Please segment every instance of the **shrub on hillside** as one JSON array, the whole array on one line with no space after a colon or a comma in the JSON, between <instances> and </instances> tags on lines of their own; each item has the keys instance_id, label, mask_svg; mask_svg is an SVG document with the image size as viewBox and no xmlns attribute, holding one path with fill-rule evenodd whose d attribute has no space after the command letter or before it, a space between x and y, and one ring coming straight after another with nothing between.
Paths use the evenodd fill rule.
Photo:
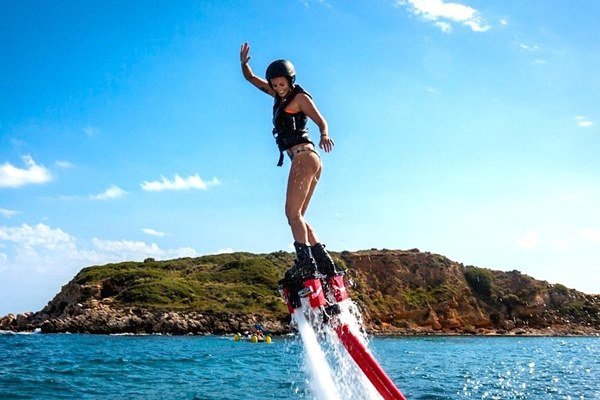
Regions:
<instances>
[{"instance_id":1,"label":"shrub on hillside","mask_svg":"<svg viewBox=\"0 0 600 400\"><path fill-rule=\"evenodd\" d=\"M149 305L171 305L174 303L180 303L189 302L194 296L194 292L192 288L184 282L178 281L156 281L139 284L131 287L118 294L117 299L126 303L141 303Z\"/></svg>"},{"instance_id":2,"label":"shrub on hillside","mask_svg":"<svg viewBox=\"0 0 600 400\"><path fill-rule=\"evenodd\" d=\"M219 268L213 275L213 279L220 282L242 283L254 285L264 285L271 288L277 288L278 281L280 278L278 270L272 263L262 259L251 259L249 258L227 263Z\"/></svg>"},{"instance_id":3,"label":"shrub on hillside","mask_svg":"<svg viewBox=\"0 0 600 400\"><path fill-rule=\"evenodd\" d=\"M464 276L467 282L475 292L481 295L486 297L490 297L491 295L494 277L491 271L487 269L471 266L465 268Z\"/></svg>"}]
</instances>

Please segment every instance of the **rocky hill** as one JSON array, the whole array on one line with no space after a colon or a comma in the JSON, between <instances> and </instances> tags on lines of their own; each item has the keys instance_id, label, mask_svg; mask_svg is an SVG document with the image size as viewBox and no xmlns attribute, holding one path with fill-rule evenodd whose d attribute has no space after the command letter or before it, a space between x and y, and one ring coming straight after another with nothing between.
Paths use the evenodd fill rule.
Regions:
<instances>
[{"instance_id":1,"label":"rocky hill","mask_svg":"<svg viewBox=\"0 0 600 400\"><path fill-rule=\"evenodd\" d=\"M163 261L128 262L83 268L41 311L0 318L0 330L27 330L40 329L44 332L220 334L251 330L257 322L276 334L289 332L289 314L277 291L278 280L293 261L293 254L282 252L267 254L238 253ZM334 257L347 271L347 279L353 282L351 294L361 310L368 331L381 334L528 334L545 335L600 334L600 296L585 294L559 284L553 285L532 278L517 271L504 272L460 264L443 256L413 249L408 251L392 250L376 250L335 253Z\"/></svg>"}]
</instances>

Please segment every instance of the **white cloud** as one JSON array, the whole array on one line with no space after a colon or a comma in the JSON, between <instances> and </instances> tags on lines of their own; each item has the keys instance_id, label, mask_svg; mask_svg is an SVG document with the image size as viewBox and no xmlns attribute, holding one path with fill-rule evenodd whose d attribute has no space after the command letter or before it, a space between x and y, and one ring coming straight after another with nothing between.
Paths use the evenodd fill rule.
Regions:
<instances>
[{"instance_id":1,"label":"white cloud","mask_svg":"<svg viewBox=\"0 0 600 400\"><path fill-rule=\"evenodd\" d=\"M443 32L447 33L451 33L452 31L452 27L449 23L441 21L437 21L436 23L435 21L435 25L439 27Z\"/></svg>"},{"instance_id":2,"label":"white cloud","mask_svg":"<svg viewBox=\"0 0 600 400\"><path fill-rule=\"evenodd\" d=\"M75 167L75 164L72 163L68 161L60 160L62 161L56 161L55 164L57 167L65 169L70 169Z\"/></svg>"},{"instance_id":3,"label":"white cloud","mask_svg":"<svg viewBox=\"0 0 600 400\"><path fill-rule=\"evenodd\" d=\"M138 241L130 241L124 240L118 241L102 240L94 238L92 242L95 249L99 250L105 253L115 253L127 255L125 258L138 258L139 254L149 255L153 256L161 254L161 249L155 243L149 244Z\"/></svg>"},{"instance_id":4,"label":"white cloud","mask_svg":"<svg viewBox=\"0 0 600 400\"><path fill-rule=\"evenodd\" d=\"M23 223L22 225L13 227L0 226L0 241L12 242L19 247L27 249L38 248L43 248L51 250L60 249L70 249L74 247L74 238L60 229L53 229L46 225L40 223L34 226Z\"/></svg>"},{"instance_id":5,"label":"white cloud","mask_svg":"<svg viewBox=\"0 0 600 400\"><path fill-rule=\"evenodd\" d=\"M534 52L539 50L539 46L535 45L529 45L522 43L520 43L519 46L522 51L530 52Z\"/></svg>"},{"instance_id":6,"label":"white cloud","mask_svg":"<svg viewBox=\"0 0 600 400\"><path fill-rule=\"evenodd\" d=\"M20 214L20 212L18 211L1 208L0 209L0 215L1 215L7 218L10 218L16 215Z\"/></svg>"},{"instance_id":7,"label":"white cloud","mask_svg":"<svg viewBox=\"0 0 600 400\"><path fill-rule=\"evenodd\" d=\"M502 26L506 26L510 24L509 23L508 19L504 18L502 18L501 20L500 18L500 23Z\"/></svg>"},{"instance_id":8,"label":"white cloud","mask_svg":"<svg viewBox=\"0 0 600 400\"><path fill-rule=\"evenodd\" d=\"M218 250L217 251L217 252L213 254L226 254L233 253L236 251L232 248L223 248Z\"/></svg>"},{"instance_id":9,"label":"white cloud","mask_svg":"<svg viewBox=\"0 0 600 400\"><path fill-rule=\"evenodd\" d=\"M86 266L112 262L133 261L141 261L149 257L164 259L199 256L196 250L190 247L171 248L163 249L156 244L139 241L120 240L114 241L95 238L90 242L79 240L59 228L54 228L41 223L34 226L26 224L9 227L0 225L0 243L3 255L0 259L4 261L0 266L1 270L7 268L32 271L32 273L71 274Z\"/></svg>"},{"instance_id":10,"label":"white cloud","mask_svg":"<svg viewBox=\"0 0 600 400\"><path fill-rule=\"evenodd\" d=\"M127 195L127 192L115 185L112 185L112 186L102 193L95 195L90 196L91 199L96 200L107 200L121 198Z\"/></svg>"},{"instance_id":11,"label":"white cloud","mask_svg":"<svg viewBox=\"0 0 600 400\"><path fill-rule=\"evenodd\" d=\"M165 253L168 255L167 258L184 258L189 257L193 258L195 257L199 257L200 255L194 248L187 246L189 247L181 247L173 250L169 250Z\"/></svg>"},{"instance_id":12,"label":"white cloud","mask_svg":"<svg viewBox=\"0 0 600 400\"><path fill-rule=\"evenodd\" d=\"M220 182L216 177L207 182L203 181L198 174L196 174L183 179L180 175L175 175L172 181L163 176L162 176L160 181L146 181L142 182L141 186L143 190L148 191L181 190L198 189L205 190L210 186L214 186L220 184Z\"/></svg>"},{"instance_id":13,"label":"white cloud","mask_svg":"<svg viewBox=\"0 0 600 400\"><path fill-rule=\"evenodd\" d=\"M576 116L575 118L579 127L589 127L593 125L593 122L591 121L587 118L585 116L579 115L580 116Z\"/></svg>"},{"instance_id":14,"label":"white cloud","mask_svg":"<svg viewBox=\"0 0 600 400\"><path fill-rule=\"evenodd\" d=\"M0 187L10 187L14 188L30 184L41 184L50 181L52 177L49 171L44 167L37 164L30 155L22 157L26 167L25 169L16 167L8 162L0 165Z\"/></svg>"},{"instance_id":15,"label":"white cloud","mask_svg":"<svg viewBox=\"0 0 600 400\"><path fill-rule=\"evenodd\" d=\"M153 236L162 237L167 236L167 234L163 232L158 231L154 229L149 228L146 228L142 229L142 231L147 234Z\"/></svg>"},{"instance_id":16,"label":"white cloud","mask_svg":"<svg viewBox=\"0 0 600 400\"><path fill-rule=\"evenodd\" d=\"M140 261L148 257L163 259L187 257L197 257L198 255L195 249L188 247L164 250L154 243L149 244L145 242L124 240L119 241L103 240L95 238L92 241L95 250L99 251L105 258L117 261L122 261L129 260Z\"/></svg>"},{"instance_id":17,"label":"white cloud","mask_svg":"<svg viewBox=\"0 0 600 400\"><path fill-rule=\"evenodd\" d=\"M460 3L450 2L445 2L442 0L396 0L396 4L400 6L407 6L412 13L420 16L427 20L432 21L441 29L445 32L451 31L451 22L458 23L470 27L473 31L480 32L486 31L491 27L485 24L478 11L473 8Z\"/></svg>"},{"instance_id":18,"label":"white cloud","mask_svg":"<svg viewBox=\"0 0 600 400\"><path fill-rule=\"evenodd\" d=\"M532 248L536 247L539 243L540 241L540 237L538 233L534 232L525 233L522 237L517 240L516 245L521 248Z\"/></svg>"},{"instance_id":19,"label":"white cloud","mask_svg":"<svg viewBox=\"0 0 600 400\"><path fill-rule=\"evenodd\" d=\"M200 256L192 247L162 248L154 244L129 241L108 241L97 239L92 241L77 239L60 229L40 224L34 226L25 225L10 227L0 227L0 316L9 312L33 311L41 309L55 294L83 268L89 266L128 261L142 261L147 258L168 259Z\"/></svg>"}]
</instances>

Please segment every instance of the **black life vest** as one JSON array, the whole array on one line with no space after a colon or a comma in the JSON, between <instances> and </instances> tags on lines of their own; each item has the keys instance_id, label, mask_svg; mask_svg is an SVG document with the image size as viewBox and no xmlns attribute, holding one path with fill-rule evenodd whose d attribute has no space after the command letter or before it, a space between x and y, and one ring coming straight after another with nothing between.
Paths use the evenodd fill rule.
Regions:
<instances>
[{"instance_id":1,"label":"black life vest","mask_svg":"<svg viewBox=\"0 0 600 400\"><path fill-rule=\"evenodd\" d=\"M280 154L279 160L277 166L282 166L284 157L283 152L298 144L305 143L309 143L314 144L310 140L308 130L306 126L308 118L306 114L302 112L291 114L285 112L285 108L289 105L296 95L303 93L311 97L303 88L295 84L292 90L285 98L276 97L273 109L273 135L279 148Z\"/></svg>"}]
</instances>

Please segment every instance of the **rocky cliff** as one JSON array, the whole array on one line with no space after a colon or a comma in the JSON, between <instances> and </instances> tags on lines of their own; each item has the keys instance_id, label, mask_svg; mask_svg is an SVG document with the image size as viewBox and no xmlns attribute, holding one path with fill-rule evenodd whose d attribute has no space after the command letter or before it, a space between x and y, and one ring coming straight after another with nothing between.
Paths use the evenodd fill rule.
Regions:
<instances>
[{"instance_id":1,"label":"rocky cliff","mask_svg":"<svg viewBox=\"0 0 600 400\"><path fill-rule=\"evenodd\" d=\"M408 251L367 251L352 253L342 253L341 257L348 266L349 275L355 279L355 295L364 310L365 318L373 330L386 333L455 333L504 334L592 334L600 332L600 296L585 294L559 284L551 285L547 282L534 279L517 271L504 272L460 264L440 255L415 250Z\"/></svg>"},{"instance_id":2,"label":"rocky cliff","mask_svg":"<svg viewBox=\"0 0 600 400\"><path fill-rule=\"evenodd\" d=\"M54 297L42 311L0 318L0 330L28 330L39 329L43 332L217 334L252 330L257 322L276 334L289 332L289 315L277 292L277 280L294 260L289 253L277 252L259 255L242 253L163 261L147 260L141 263L130 262L85 268ZM442 256L414 249L409 251L391 250L374 250L334 254L337 262L347 270L347 279L352 282L351 294L361 310L368 330L381 334L535 334L539 335L600 334L600 296L585 294L559 284L553 285L532 278L517 271L504 272L460 264Z\"/></svg>"}]
</instances>

